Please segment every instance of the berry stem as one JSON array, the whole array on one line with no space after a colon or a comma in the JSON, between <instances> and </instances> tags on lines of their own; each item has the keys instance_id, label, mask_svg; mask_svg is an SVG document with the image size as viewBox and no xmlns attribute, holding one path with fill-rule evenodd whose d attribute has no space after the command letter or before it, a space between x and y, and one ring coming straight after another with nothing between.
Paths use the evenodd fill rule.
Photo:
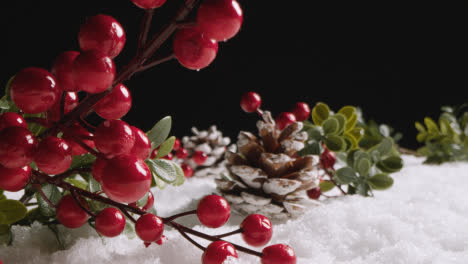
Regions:
<instances>
[{"instance_id":1,"label":"berry stem","mask_svg":"<svg viewBox=\"0 0 468 264\"><path fill-rule=\"evenodd\" d=\"M421 156L417 151L409 149L402 147L399 148L400 153L410 155L416 156L417 157L421 157Z\"/></svg>"},{"instance_id":2,"label":"berry stem","mask_svg":"<svg viewBox=\"0 0 468 264\"><path fill-rule=\"evenodd\" d=\"M169 61L176 58L174 54L169 54L171 55L161 58L160 58L153 60L146 64L140 67L137 71L138 72L144 71L156 66L165 62Z\"/></svg>"},{"instance_id":3,"label":"berry stem","mask_svg":"<svg viewBox=\"0 0 468 264\"><path fill-rule=\"evenodd\" d=\"M125 216L129 219L134 223L136 223L136 221L134 217L126 210L125 209L121 209L121 210Z\"/></svg>"},{"instance_id":4,"label":"berry stem","mask_svg":"<svg viewBox=\"0 0 468 264\"><path fill-rule=\"evenodd\" d=\"M191 210L193 211L189 211L174 215L166 218L162 218L163 222L170 222L178 218L189 215L196 214L197 212L197 210Z\"/></svg>"},{"instance_id":5,"label":"berry stem","mask_svg":"<svg viewBox=\"0 0 468 264\"><path fill-rule=\"evenodd\" d=\"M52 207L55 208L57 208L57 204L56 206L52 201L50 201L43 191L41 186L39 185L41 184L33 184L33 186L44 200Z\"/></svg>"},{"instance_id":6,"label":"berry stem","mask_svg":"<svg viewBox=\"0 0 468 264\"><path fill-rule=\"evenodd\" d=\"M333 176L329 170L325 170L326 174L328 175L330 179L329 181L333 183L340 191L343 195L347 195L347 193L342 189L341 185L337 184L336 182L333 178Z\"/></svg>"},{"instance_id":7,"label":"berry stem","mask_svg":"<svg viewBox=\"0 0 468 264\"><path fill-rule=\"evenodd\" d=\"M77 119L78 123L85 129L89 132L92 133L94 133L96 128L88 123L82 118L81 117Z\"/></svg>"},{"instance_id":8,"label":"berry stem","mask_svg":"<svg viewBox=\"0 0 468 264\"><path fill-rule=\"evenodd\" d=\"M237 234L244 232L242 231L244 230L240 228L240 229L235 230L231 232L226 233L218 235L217 235L214 237L221 238L222 238Z\"/></svg>"},{"instance_id":9,"label":"berry stem","mask_svg":"<svg viewBox=\"0 0 468 264\"><path fill-rule=\"evenodd\" d=\"M178 227L177 226L173 227L186 239L198 248L203 251L207 250L206 249L206 248L201 245L194 240Z\"/></svg>"},{"instance_id":10,"label":"berry stem","mask_svg":"<svg viewBox=\"0 0 468 264\"><path fill-rule=\"evenodd\" d=\"M70 192L73 198L79 207L89 215L93 218L97 217L96 216L96 215L86 208L76 196L76 195L75 191L72 191Z\"/></svg>"},{"instance_id":11,"label":"berry stem","mask_svg":"<svg viewBox=\"0 0 468 264\"><path fill-rule=\"evenodd\" d=\"M105 155L104 155L101 153L90 147L86 144L78 137L72 134L70 136L73 141L78 144L84 149L95 156L99 158L106 159Z\"/></svg>"},{"instance_id":12,"label":"berry stem","mask_svg":"<svg viewBox=\"0 0 468 264\"><path fill-rule=\"evenodd\" d=\"M90 173L91 171L91 169L89 168L79 168L71 170L70 170L62 174L54 176L53 178L57 180L63 180L69 177L74 174L86 173Z\"/></svg>"},{"instance_id":13,"label":"berry stem","mask_svg":"<svg viewBox=\"0 0 468 264\"><path fill-rule=\"evenodd\" d=\"M60 118L61 120L64 116L65 112L65 102L67 94L66 92L62 92L61 94L60 103Z\"/></svg>"},{"instance_id":14,"label":"berry stem","mask_svg":"<svg viewBox=\"0 0 468 264\"><path fill-rule=\"evenodd\" d=\"M149 31L151 26L152 19L154 14L154 9L148 9L150 10L146 10L144 15L142 24L139 37L139 42L138 47L137 54L140 53L146 44L148 36Z\"/></svg>"},{"instance_id":15,"label":"berry stem","mask_svg":"<svg viewBox=\"0 0 468 264\"><path fill-rule=\"evenodd\" d=\"M40 125L44 127L50 128L51 126L49 122L46 118L36 117L24 117L25 121L28 123L35 123Z\"/></svg>"}]
</instances>

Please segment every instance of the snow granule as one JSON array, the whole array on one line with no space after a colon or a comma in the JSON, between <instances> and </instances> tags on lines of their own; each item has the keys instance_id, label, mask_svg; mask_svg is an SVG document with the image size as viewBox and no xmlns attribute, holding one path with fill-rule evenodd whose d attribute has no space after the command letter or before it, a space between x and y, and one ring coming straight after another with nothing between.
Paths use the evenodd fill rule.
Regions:
<instances>
[{"instance_id":1,"label":"snow granule","mask_svg":"<svg viewBox=\"0 0 468 264\"><path fill-rule=\"evenodd\" d=\"M438 263L442 264L461 263L468 263L468 164L460 163L452 163L439 166L422 165L422 159L411 157L404 157L405 167L401 172L394 174L395 185L387 191L375 192L375 198L368 198L353 196L324 200L323 205L311 207L306 214L296 219L274 224L274 235L270 244L283 243L288 244L295 249L300 264L310 264L314 263L353 264L370 263L375 264L402 263L421 264ZM24 227L14 227L15 240L12 247L0 246L0 258L4 264L31 263L37 264L60 263L100 263L117 264L124 263L153 264L169 264L200 263L202 252L180 236L176 231L167 229L165 233L168 239L162 246L153 244L147 249L138 238L130 240L124 236L113 238L101 238L90 228L86 226L75 230L71 230L60 227L64 235L67 250L59 251L54 235L47 227L36 225L32 228ZM197 203L200 198L215 191L216 185L212 180L204 178L191 178L182 187L168 187L163 190L154 190L156 208L159 215L164 216L196 208ZM235 230L242 220L241 216L233 215L228 224L218 229L210 229L199 225L195 216L188 216L179 222L212 235ZM258 258L238 252L240 260L226 260L225 264L243 263L241 264L260 263ZM245 246L239 234L227 239ZM207 241L196 239L200 243L207 245Z\"/></svg>"}]
</instances>

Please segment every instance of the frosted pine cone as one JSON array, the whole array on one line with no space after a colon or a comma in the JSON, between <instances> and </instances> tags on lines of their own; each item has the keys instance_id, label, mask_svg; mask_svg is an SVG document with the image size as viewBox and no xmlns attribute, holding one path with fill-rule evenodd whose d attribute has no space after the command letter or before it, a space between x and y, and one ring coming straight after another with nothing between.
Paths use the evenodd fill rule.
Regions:
<instances>
[{"instance_id":1,"label":"frosted pine cone","mask_svg":"<svg viewBox=\"0 0 468 264\"><path fill-rule=\"evenodd\" d=\"M194 127L192 129L193 136L186 136L182 138L182 142L183 148L187 149L189 154L187 159L183 160L178 159L177 162L181 163L185 163L193 168L195 177L202 177L211 176L218 177L223 174L227 174L224 158L225 151L236 151L236 146L232 144L230 138L223 136L222 132L218 130L216 126L212 126L207 130L200 131ZM192 154L197 151L200 151L208 155L204 163L200 165L196 163L192 160Z\"/></svg>"},{"instance_id":2,"label":"frosted pine cone","mask_svg":"<svg viewBox=\"0 0 468 264\"><path fill-rule=\"evenodd\" d=\"M239 152L227 151L225 157L229 175L216 180L218 189L229 202L234 209L244 214L251 214L256 213L263 214L275 219L285 219L303 214L306 204L309 200L304 195L305 191L317 186L318 172L315 166L318 162L317 157L311 156L300 157L295 154L304 147L304 143L308 137L307 133L301 131L303 126L302 122L295 122L281 131L277 129L269 111L263 113L263 120L257 123L260 138L248 132L240 132L237 144Z\"/></svg>"}]
</instances>

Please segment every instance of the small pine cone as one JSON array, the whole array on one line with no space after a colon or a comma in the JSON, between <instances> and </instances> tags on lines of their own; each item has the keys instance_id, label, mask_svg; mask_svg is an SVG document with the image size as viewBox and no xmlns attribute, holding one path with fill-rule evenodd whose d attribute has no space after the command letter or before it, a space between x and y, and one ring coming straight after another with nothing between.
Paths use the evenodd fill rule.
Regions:
<instances>
[{"instance_id":1,"label":"small pine cone","mask_svg":"<svg viewBox=\"0 0 468 264\"><path fill-rule=\"evenodd\" d=\"M182 138L182 146L190 152L186 160L175 159L177 163L186 163L194 169L193 177L219 176L227 173L224 157L226 151L236 151L236 146L232 144L230 138L224 137L221 131L217 130L216 126L212 126L207 130L200 131L194 127L192 129L193 136L186 136ZM196 151L201 151L207 155L206 161L201 165L196 164L191 158L192 154Z\"/></svg>"},{"instance_id":2,"label":"small pine cone","mask_svg":"<svg viewBox=\"0 0 468 264\"><path fill-rule=\"evenodd\" d=\"M304 143L308 138L307 133L301 131L303 126L302 122L295 122L281 131L276 128L275 122L268 111L264 111L262 120L257 123L260 137L248 132L240 132L237 143L238 152L226 151L225 159L229 174L220 179L216 179L218 189L231 204L233 209L245 214L259 213L275 219L283 220L300 215L305 211L308 200L305 195L305 191L318 186L318 158L314 156L299 157L295 154L304 147Z\"/></svg>"}]
</instances>

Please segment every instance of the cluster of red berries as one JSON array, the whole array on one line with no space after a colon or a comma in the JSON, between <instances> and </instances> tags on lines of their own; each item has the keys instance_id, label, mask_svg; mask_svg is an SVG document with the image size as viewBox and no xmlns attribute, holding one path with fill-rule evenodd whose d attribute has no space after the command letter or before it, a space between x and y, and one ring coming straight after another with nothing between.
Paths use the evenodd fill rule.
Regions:
<instances>
[{"instance_id":1,"label":"cluster of red berries","mask_svg":"<svg viewBox=\"0 0 468 264\"><path fill-rule=\"evenodd\" d=\"M291 124L297 121L303 121L308 119L310 115L311 110L308 104L304 102L298 102L293 108L290 112L283 112L279 114L275 119L276 124L278 129L282 130ZM242 96L240 105L243 110L248 113L255 112L262 113L260 108L262 101L260 95L254 92L248 92Z\"/></svg>"}]
</instances>

